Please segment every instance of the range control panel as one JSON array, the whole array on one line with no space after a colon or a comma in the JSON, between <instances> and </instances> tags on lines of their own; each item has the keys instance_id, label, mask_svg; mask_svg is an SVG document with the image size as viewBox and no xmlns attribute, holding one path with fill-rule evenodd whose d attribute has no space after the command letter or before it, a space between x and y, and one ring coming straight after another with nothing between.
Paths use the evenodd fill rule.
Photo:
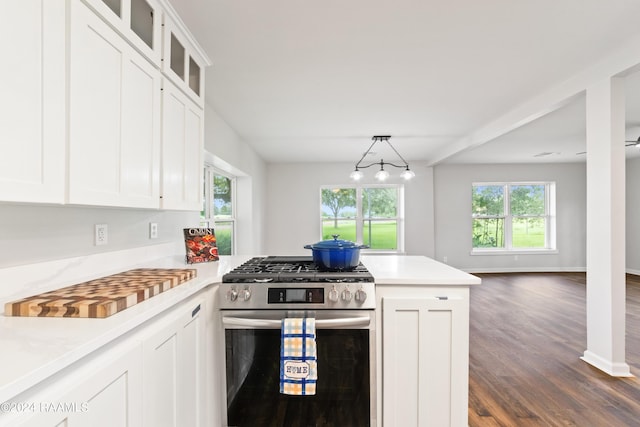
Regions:
<instances>
[{"instance_id":1,"label":"range control panel","mask_svg":"<svg viewBox=\"0 0 640 427\"><path fill-rule=\"evenodd\" d=\"M305 283L303 287L299 284L281 283L260 284L222 283L219 288L220 294L220 309L293 309L302 307L320 309L375 309L375 283Z\"/></svg>"}]
</instances>

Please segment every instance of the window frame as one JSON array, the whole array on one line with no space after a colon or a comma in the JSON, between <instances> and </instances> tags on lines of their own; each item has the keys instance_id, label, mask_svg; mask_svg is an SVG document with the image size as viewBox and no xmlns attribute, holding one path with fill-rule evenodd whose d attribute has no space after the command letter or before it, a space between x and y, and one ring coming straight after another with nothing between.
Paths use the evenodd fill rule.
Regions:
<instances>
[{"instance_id":1,"label":"window frame","mask_svg":"<svg viewBox=\"0 0 640 427\"><path fill-rule=\"evenodd\" d=\"M472 182L471 202L473 199L474 188L480 186L499 186L503 188L503 215L477 215L473 213L473 202L471 206L471 255L493 255L516 254L546 254L557 253L556 240L556 185L555 181L515 181L511 182ZM545 207L543 215L513 215L511 212L511 188L519 186L540 186L544 186L545 190L544 196L545 200ZM544 247L539 248L513 247L513 221L517 218L545 218L545 240ZM503 219L503 228L504 247L473 247L473 221L476 219Z\"/></svg>"},{"instance_id":2,"label":"window frame","mask_svg":"<svg viewBox=\"0 0 640 427\"><path fill-rule=\"evenodd\" d=\"M205 164L204 171L204 183L203 206L204 217L200 216L200 224L204 227L210 227L216 229L218 222L231 223L231 255L236 255L236 229L237 219L236 215L237 209L236 177L217 168L210 164ZM222 176L230 180L231 202L232 216L223 218L216 217L213 209L214 191L214 176Z\"/></svg>"},{"instance_id":3,"label":"window frame","mask_svg":"<svg viewBox=\"0 0 640 427\"><path fill-rule=\"evenodd\" d=\"M365 221L371 221L396 220L396 249L360 249L364 253L387 254L399 254L404 253L404 184L398 184L386 183L384 184L359 184L337 185L321 185L319 193L319 236L322 241L323 234L322 195L322 190L343 189L355 189L356 193L356 213L354 218L356 225L356 244L362 244L364 236ZM362 211L363 207L362 198L364 189L370 188L395 188L397 193L396 206L396 216L388 218L365 218L364 214Z\"/></svg>"}]
</instances>

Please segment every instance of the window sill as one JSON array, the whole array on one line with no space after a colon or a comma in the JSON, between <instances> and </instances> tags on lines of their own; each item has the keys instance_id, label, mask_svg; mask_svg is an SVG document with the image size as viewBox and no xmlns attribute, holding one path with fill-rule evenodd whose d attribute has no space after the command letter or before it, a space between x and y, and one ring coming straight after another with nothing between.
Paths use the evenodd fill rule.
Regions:
<instances>
[{"instance_id":1,"label":"window sill","mask_svg":"<svg viewBox=\"0 0 640 427\"><path fill-rule=\"evenodd\" d=\"M398 250L387 250L379 249L381 250L371 249L363 249L359 252L363 255L404 255L405 253L404 251Z\"/></svg>"},{"instance_id":2,"label":"window sill","mask_svg":"<svg viewBox=\"0 0 640 427\"><path fill-rule=\"evenodd\" d=\"M560 252L556 249L529 249L515 250L493 249L473 249L470 253L471 256L494 255L546 255L557 254Z\"/></svg>"}]
</instances>

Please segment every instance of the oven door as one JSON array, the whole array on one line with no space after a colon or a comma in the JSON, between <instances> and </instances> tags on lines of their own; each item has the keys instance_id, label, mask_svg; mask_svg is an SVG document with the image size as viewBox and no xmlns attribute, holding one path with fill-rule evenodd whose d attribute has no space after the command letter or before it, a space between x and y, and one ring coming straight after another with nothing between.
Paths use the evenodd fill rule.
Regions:
<instances>
[{"instance_id":1,"label":"oven door","mask_svg":"<svg viewBox=\"0 0 640 427\"><path fill-rule=\"evenodd\" d=\"M226 412L227 427L251 426L272 427L376 426L375 346L375 314L373 310L320 310L316 311L247 310L245 311L221 311L225 339L226 383ZM283 317L316 317L317 370L318 376L315 395L305 396L294 396L279 394L280 348L280 330Z\"/></svg>"}]
</instances>

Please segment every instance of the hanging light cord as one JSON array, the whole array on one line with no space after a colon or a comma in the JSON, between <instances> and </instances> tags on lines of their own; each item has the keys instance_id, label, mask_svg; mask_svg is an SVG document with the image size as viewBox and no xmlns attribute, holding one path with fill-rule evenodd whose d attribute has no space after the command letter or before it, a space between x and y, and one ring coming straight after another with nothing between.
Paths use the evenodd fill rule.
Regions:
<instances>
[{"instance_id":1,"label":"hanging light cord","mask_svg":"<svg viewBox=\"0 0 640 427\"><path fill-rule=\"evenodd\" d=\"M390 143L388 138L385 140L395 153L404 163L407 168L409 166L407 162L399 153ZM399 167L403 167L394 165L392 166Z\"/></svg>"},{"instance_id":2,"label":"hanging light cord","mask_svg":"<svg viewBox=\"0 0 640 427\"><path fill-rule=\"evenodd\" d=\"M373 139L373 141L369 148L365 151L360 160L356 163L355 167L358 168L360 164L371 150L376 143L377 141L378 143L377 137L374 136L372 139ZM367 166L363 166L363 168L365 168L378 163L372 163L372 164Z\"/></svg>"},{"instance_id":3,"label":"hanging light cord","mask_svg":"<svg viewBox=\"0 0 640 427\"><path fill-rule=\"evenodd\" d=\"M374 165L389 165L398 168L410 168L407 162L391 144L389 140L391 136L373 136L373 141L371 145L356 164L355 167L356 169L361 168L367 168ZM360 165L361 163L369 153L375 144L380 141L385 141L391 148L395 153L404 163L404 165L398 165L380 160L380 162L374 162L368 165L362 166Z\"/></svg>"}]
</instances>

